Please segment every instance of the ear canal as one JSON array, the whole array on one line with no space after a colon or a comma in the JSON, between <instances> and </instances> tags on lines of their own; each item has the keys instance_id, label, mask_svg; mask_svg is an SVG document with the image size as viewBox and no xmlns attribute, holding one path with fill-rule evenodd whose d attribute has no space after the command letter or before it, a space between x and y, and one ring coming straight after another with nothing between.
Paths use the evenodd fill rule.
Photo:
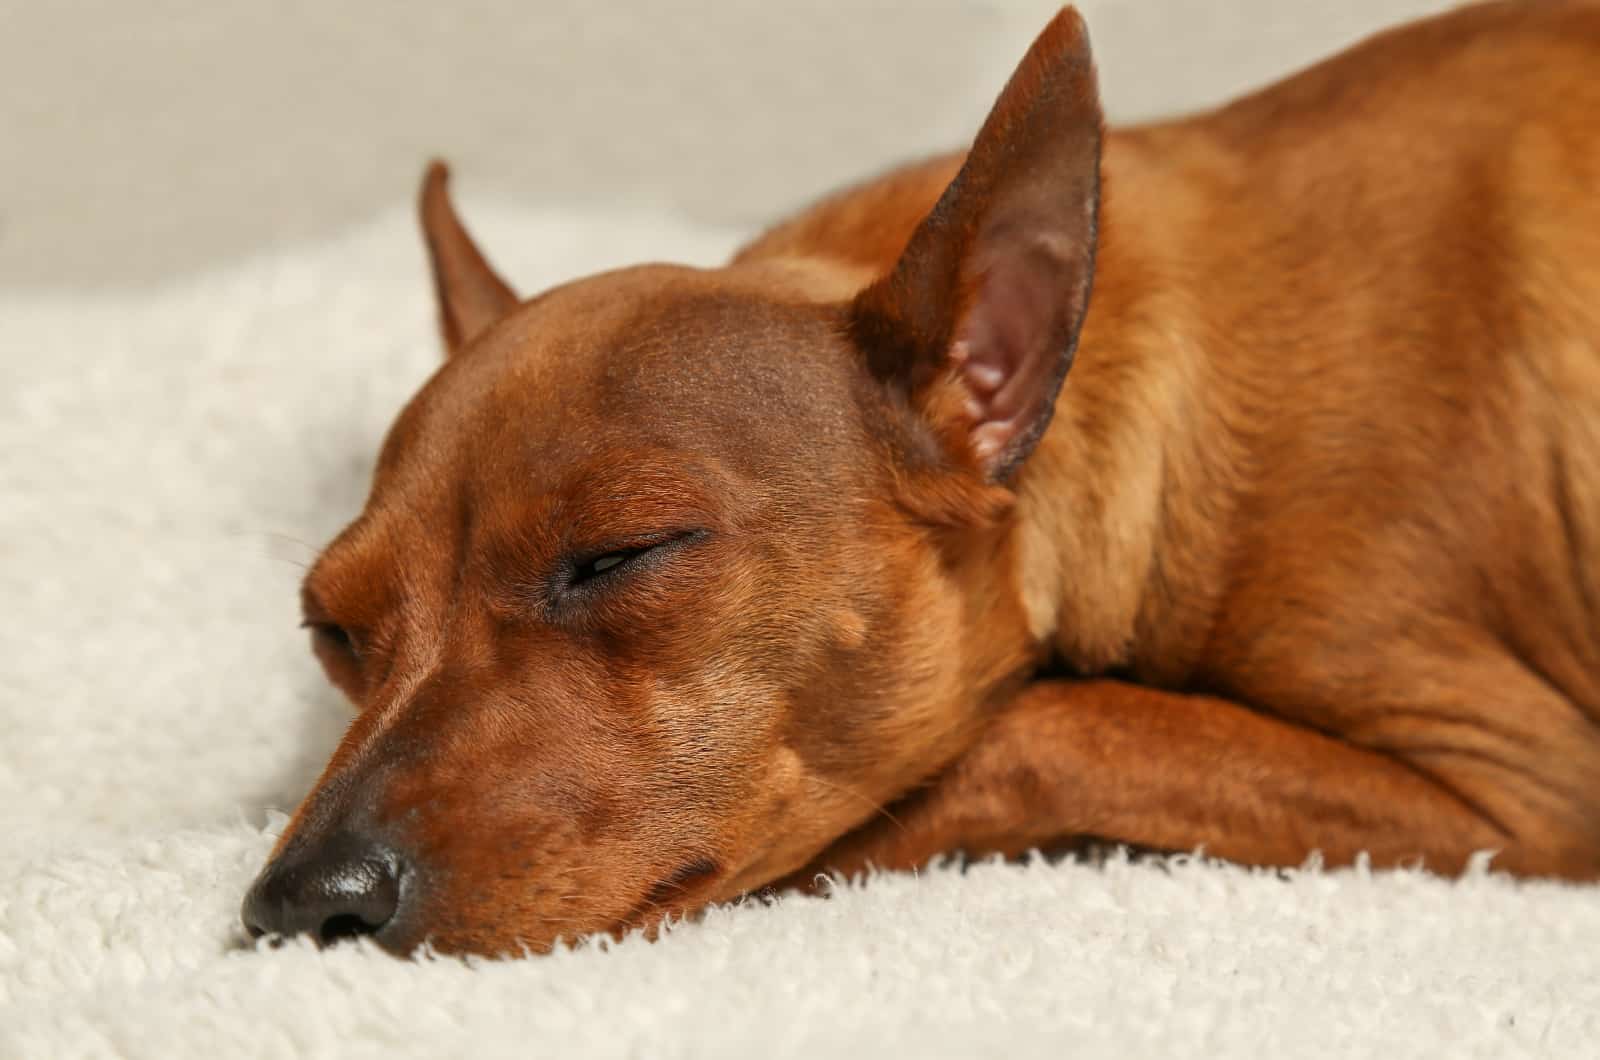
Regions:
<instances>
[{"instance_id":1,"label":"ear canal","mask_svg":"<svg viewBox=\"0 0 1600 1060\"><path fill-rule=\"evenodd\" d=\"M858 295L852 309L853 332L874 375L910 402L945 440L946 451L993 482L1002 482L1027 458L1049 424L1060 387L1073 358L1091 290L1098 219L1102 116L1086 28L1075 10L1065 7L1036 39L990 112L961 170L912 236L892 271Z\"/></svg>"},{"instance_id":2,"label":"ear canal","mask_svg":"<svg viewBox=\"0 0 1600 1060\"><path fill-rule=\"evenodd\" d=\"M449 171L443 162L433 161L426 170L420 196L420 218L430 260L439 311L441 331L447 354L455 353L520 302L513 290L498 276L464 228L451 203L448 188Z\"/></svg>"}]
</instances>

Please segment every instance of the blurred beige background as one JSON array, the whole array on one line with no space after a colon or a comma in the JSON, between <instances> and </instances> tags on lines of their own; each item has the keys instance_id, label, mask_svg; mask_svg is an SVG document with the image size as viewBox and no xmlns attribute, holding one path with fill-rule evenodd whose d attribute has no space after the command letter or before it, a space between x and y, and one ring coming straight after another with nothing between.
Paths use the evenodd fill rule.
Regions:
<instances>
[{"instance_id":1,"label":"blurred beige background","mask_svg":"<svg viewBox=\"0 0 1600 1060\"><path fill-rule=\"evenodd\" d=\"M960 144L971 135L1012 65L1057 5L1049 0L938 0L901 4L700 1L667 5L628 0L463 0L429 4L376 0L219 1L93 0L32 4L6 0L0 32L0 286L99 289L148 285L252 253L347 229L410 198L423 161L434 153L451 158L465 193L516 203L671 209L698 221L754 227L829 187L899 159ZM1451 5L1439 0L1080 0L1094 40L1109 115L1122 122L1209 105L1311 61L1377 28Z\"/></svg>"}]
</instances>

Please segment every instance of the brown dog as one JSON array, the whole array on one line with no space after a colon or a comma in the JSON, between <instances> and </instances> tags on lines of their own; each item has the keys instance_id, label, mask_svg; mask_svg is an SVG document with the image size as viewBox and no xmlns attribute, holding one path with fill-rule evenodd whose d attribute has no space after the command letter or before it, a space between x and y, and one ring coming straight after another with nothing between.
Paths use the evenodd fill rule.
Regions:
<instances>
[{"instance_id":1,"label":"brown dog","mask_svg":"<svg viewBox=\"0 0 1600 1060\"><path fill-rule=\"evenodd\" d=\"M304 609L324 666L361 712L244 905L251 932L370 933L388 949L499 952L656 920L811 870L914 866L947 849L1008 853L1087 836L1269 865L1371 858L1456 872L1480 849L1513 873L1600 876L1600 8L1578 2L1483 5L1383 35L1283 83L1204 117L1105 136L1084 26L1065 10L1029 50L968 153L910 167L827 200L758 239L723 270L646 266L585 279L520 304L459 227L436 166L422 198L450 359L405 410L384 446L367 510L328 548L304 583Z\"/></svg>"}]
</instances>

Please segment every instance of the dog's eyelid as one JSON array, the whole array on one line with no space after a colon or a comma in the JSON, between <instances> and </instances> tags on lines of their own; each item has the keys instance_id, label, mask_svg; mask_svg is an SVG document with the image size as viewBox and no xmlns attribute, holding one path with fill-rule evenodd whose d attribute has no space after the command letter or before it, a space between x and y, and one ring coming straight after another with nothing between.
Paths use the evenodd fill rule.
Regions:
<instances>
[{"instance_id":1,"label":"dog's eyelid","mask_svg":"<svg viewBox=\"0 0 1600 1060\"><path fill-rule=\"evenodd\" d=\"M359 659L363 653L362 640L356 633L347 627L333 621L307 617L300 624L301 628L309 630L318 639L342 650Z\"/></svg>"},{"instance_id":2,"label":"dog's eyelid","mask_svg":"<svg viewBox=\"0 0 1600 1060\"><path fill-rule=\"evenodd\" d=\"M651 535L644 535L630 541L580 553L578 558L570 563L567 588L574 589L581 588L587 583L653 553L663 552L694 543L707 537L710 532L701 528Z\"/></svg>"},{"instance_id":3,"label":"dog's eyelid","mask_svg":"<svg viewBox=\"0 0 1600 1060\"><path fill-rule=\"evenodd\" d=\"M325 604L322 593L315 587L323 581L320 575L322 565L320 560L318 565L301 584L299 594L303 624L307 625L330 620L330 610Z\"/></svg>"},{"instance_id":4,"label":"dog's eyelid","mask_svg":"<svg viewBox=\"0 0 1600 1060\"><path fill-rule=\"evenodd\" d=\"M644 554L653 550L666 542L656 542L635 546L615 549L597 554L573 564L571 584L577 585L622 566Z\"/></svg>"},{"instance_id":5,"label":"dog's eyelid","mask_svg":"<svg viewBox=\"0 0 1600 1060\"><path fill-rule=\"evenodd\" d=\"M614 554L604 555L596 559L573 564L560 585L560 592L574 592L586 590L590 583L613 572L614 568L624 565L634 554Z\"/></svg>"},{"instance_id":6,"label":"dog's eyelid","mask_svg":"<svg viewBox=\"0 0 1600 1060\"><path fill-rule=\"evenodd\" d=\"M333 610L325 605L321 597L311 591L309 587L303 587L301 594L301 618L300 627L346 647L354 654L359 654L360 642L365 639L364 635L349 623L335 618Z\"/></svg>"},{"instance_id":7,"label":"dog's eyelid","mask_svg":"<svg viewBox=\"0 0 1600 1060\"><path fill-rule=\"evenodd\" d=\"M696 528L650 533L643 533L616 538L589 548L576 550L579 564L590 564L620 556L621 560L659 548L687 543L705 537L710 531Z\"/></svg>"},{"instance_id":8,"label":"dog's eyelid","mask_svg":"<svg viewBox=\"0 0 1600 1060\"><path fill-rule=\"evenodd\" d=\"M333 618L331 609L324 605L321 597L311 591L308 586L301 590L301 628L314 629L320 626L343 625Z\"/></svg>"}]
</instances>

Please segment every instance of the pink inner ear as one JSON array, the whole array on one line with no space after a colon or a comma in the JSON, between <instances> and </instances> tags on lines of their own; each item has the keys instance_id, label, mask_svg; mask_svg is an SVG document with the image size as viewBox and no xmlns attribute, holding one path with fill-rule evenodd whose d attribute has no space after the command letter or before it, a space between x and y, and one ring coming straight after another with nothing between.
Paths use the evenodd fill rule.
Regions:
<instances>
[{"instance_id":1,"label":"pink inner ear","mask_svg":"<svg viewBox=\"0 0 1600 1060\"><path fill-rule=\"evenodd\" d=\"M893 270L856 297L851 326L875 376L918 401L952 446L960 433L968 457L991 483L1006 480L1046 430L1086 312L1093 274L1099 199L1101 117L1094 70L1082 19L1065 7L1034 43L1001 94L954 180L912 235ZM929 382L949 379L952 366L966 393L964 423L950 423L954 394Z\"/></svg>"},{"instance_id":2,"label":"pink inner ear","mask_svg":"<svg viewBox=\"0 0 1600 1060\"><path fill-rule=\"evenodd\" d=\"M1050 377L1065 370L1064 345L1071 343L1071 333L1058 335L1062 302L1073 297L1063 286L1062 264L1051 252L1045 239L1023 236L1026 247L990 248L982 264L974 300L963 320L951 352L970 394L966 409L974 422L971 435L974 454L989 468L1005 464L1017 444L1031 440L1019 437L1040 417L1040 402L1055 395L1058 381Z\"/></svg>"}]
</instances>

